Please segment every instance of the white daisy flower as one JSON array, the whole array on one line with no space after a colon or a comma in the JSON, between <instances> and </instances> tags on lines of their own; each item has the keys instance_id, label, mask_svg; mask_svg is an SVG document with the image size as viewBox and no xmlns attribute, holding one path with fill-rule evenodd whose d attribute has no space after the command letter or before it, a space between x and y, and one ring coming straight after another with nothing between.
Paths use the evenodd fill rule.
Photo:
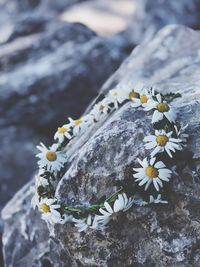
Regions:
<instances>
[{"instance_id":1,"label":"white daisy flower","mask_svg":"<svg viewBox=\"0 0 200 267\"><path fill-rule=\"evenodd\" d=\"M156 162L156 158L151 158L149 163L146 157L142 162L139 158L138 160L142 168L134 168L132 169L138 173L132 175L136 180L134 181L139 182L139 186L146 184L145 187L145 191L147 190L151 183L153 183L154 186L157 191L159 191L159 187L163 187L163 183L162 181L168 182L171 177L172 172L170 171L172 170L167 169L164 163L160 161L158 162Z\"/></svg>"},{"instance_id":2,"label":"white daisy flower","mask_svg":"<svg viewBox=\"0 0 200 267\"><path fill-rule=\"evenodd\" d=\"M42 176L42 173L43 175L45 171L43 170L45 169L41 169L37 175L35 175L35 185L37 189L39 186L43 186L44 187L49 185L49 183L47 179Z\"/></svg>"},{"instance_id":3,"label":"white daisy flower","mask_svg":"<svg viewBox=\"0 0 200 267\"><path fill-rule=\"evenodd\" d=\"M109 99L105 98L103 100L94 105L94 106L90 112L90 114L94 116L95 120L98 121L102 115L104 115L108 114L108 113L110 109L109 105L110 103Z\"/></svg>"},{"instance_id":4,"label":"white daisy flower","mask_svg":"<svg viewBox=\"0 0 200 267\"><path fill-rule=\"evenodd\" d=\"M161 94L158 94L154 97L156 97L156 100L152 99L152 98L147 101L148 102L144 104L145 110L148 111L153 109L154 111L152 118L152 123L153 123L157 122L161 120L165 117L166 117L169 122L175 122L176 116L176 114L172 107L165 101L162 101L162 99Z\"/></svg>"},{"instance_id":5,"label":"white daisy flower","mask_svg":"<svg viewBox=\"0 0 200 267\"><path fill-rule=\"evenodd\" d=\"M189 137L189 135L185 133L185 131L188 126L188 124L183 127L180 127L179 130L175 124L174 126L176 133L177 137L183 141L181 142L186 142L188 137Z\"/></svg>"},{"instance_id":6,"label":"white daisy flower","mask_svg":"<svg viewBox=\"0 0 200 267\"><path fill-rule=\"evenodd\" d=\"M152 89L143 88L140 92L139 94L133 92L133 94L131 95L130 93L130 97L131 97L132 102L131 106L133 107L137 107L141 106L144 107L145 105L148 101L148 100L152 98L153 93ZM133 96L132 98L131 96L132 96Z\"/></svg>"},{"instance_id":7,"label":"white daisy flower","mask_svg":"<svg viewBox=\"0 0 200 267\"><path fill-rule=\"evenodd\" d=\"M34 209L37 207L38 207L39 203L39 198L38 189L40 186L45 187L49 185L49 183L47 179L42 176L42 173L43 175L45 171L42 169L40 169L38 174L36 175L35 176L35 180L34 195L31 201L31 204Z\"/></svg>"},{"instance_id":8,"label":"white daisy flower","mask_svg":"<svg viewBox=\"0 0 200 267\"><path fill-rule=\"evenodd\" d=\"M42 213L42 219L43 219L48 222L52 224L61 223L61 224L64 223L64 219L62 218L60 213L58 211L59 208L61 207L60 204L57 204L57 199L51 199L45 198L41 200L38 207L39 207L39 209Z\"/></svg>"},{"instance_id":9,"label":"white daisy flower","mask_svg":"<svg viewBox=\"0 0 200 267\"><path fill-rule=\"evenodd\" d=\"M75 227L77 227L79 232L85 231L89 228L96 230L103 230L104 228L104 227L103 223L99 223L96 217L97 216L93 217L91 217L93 216L89 214L87 218L79 219L73 218L72 220L75 224L74 223Z\"/></svg>"},{"instance_id":10,"label":"white daisy flower","mask_svg":"<svg viewBox=\"0 0 200 267\"><path fill-rule=\"evenodd\" d=\"M122 89L117 88L115 89L110 90L107 97L109 101L114 104L115 109L118 109L119 105L120 104L124 102L127 98L127 92L126 90L122 90Z\"/></svg>"},{"instance_id":11,"label":"white daisy flower","mask_svg":"<svg viewBox=\"0 0 200 267\"><path fill-rule=\"evenodd\" d=\"M128 198L126 194L125 193L119 194L113 205L113 207L106 201L105 200L104 207L99 209L99 212L103 215L97 215L97 220L105 225L113 218L115 218L120 215L131 207L133 203L133 199L132 198Z\"/></svg>"},{"instance_id":12,"label":"white daisy flower","mask_svg":"<svg viewBox=\"0 0 200 267\"><path fill-rule=\"evenodd\" d=\"M57 138L58 140L59 141L57 142L62 143L66 137L69 141L72 137L72 134L70 133L71 129L71 124L66 124L61 127L58 127L57 131L54 136L55 141Z\"/></svg>"},{"instance_id":13,"label":"white daisy flower","mask_svg":"<svg viewBox=\"0 0 200 267\"><path fill-rule=\"evenodd\" d=\"M135 194L133 197L133 204L140 206L144 206L148 204L149 203L144 200L143 199L139 194Z\"/></svg>"},{"instance_id":14,"label":"white daisy flower","mask_svg":"<svg viewBox=\"0 0 200 267\"><path fill-rule=\"evenodd\" d=\"M155 198L151 195L150 194L149 204L155 203L156 204L163 203L161 204L166 204L169 202L165 200L162 200L161 198L161 194L159 194L158 193L157 198Z\"/></svg>"},{"instance_id":15,"label":"white daisy flower","mask_svg":"<svg viewBox=\"0 0 200 267\"><path fill-rule=\"evenodd\" d=\"M180 143L183 141L180 139L175 138L171 137L173 133L174 132L170 132L168 133L164 130L155 130L155 135L151 135L147 136L144 138L144 142L148 142L145 144L145 148L148 149L154 149L151 154L151 157L153 157L158 153L160 153L166 151L168 155L172 158L171 150L173 152L175 152L177 150L182 150L182 147Z\"/></svg>"},{"instance_id":16,"label":"white daisy flower","mask_svg":"<svg viewBox=\"0 0 200 267\"><path fill-rule=\"evenodd\" d=\"M58 145L56 144L52 145L49 149L42 143L41 142L39 146L36 147L42 152L36 155L40 160L39 159L38 164L40 168L44 168L48 171L54 172L61 171L59 170L63 167L66 160L63 153L60 151L56 151L58 147Z\"/></svg>"},{"instance_id":17,"label":"white daisy flower","mask_svg":"<svg viewBox=\"0 0 200 267\"><path fill-rule=\"evenodd\" d=\"M73 129L73 135L76 136L79 134L83 133L87 129L94 123L94 116L93 116L89 114L87 115L86 115L80 118L81 119L74 120L71 118L69 118L70 124L72 125Z\"/></svg>"}]
</instances>

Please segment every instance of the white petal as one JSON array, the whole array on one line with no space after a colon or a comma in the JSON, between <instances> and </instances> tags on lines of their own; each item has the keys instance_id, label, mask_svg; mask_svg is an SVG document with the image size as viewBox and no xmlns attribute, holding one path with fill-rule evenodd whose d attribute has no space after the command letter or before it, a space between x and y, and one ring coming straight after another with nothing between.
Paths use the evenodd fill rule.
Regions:
<instances>
[{"instance_id":1,"label":"white petal","mask_svg":"<svg viewBox=\"0 0 200 267\"><path fill-rule=\"evenodd\" d=\"M111 213L108 212L101 208L100 207L99 212L105 216L110 216Z\"/></svg>"},{"instance_id":2,"label":"white petal","mask_svg":"<svg viewBox=\"0 0 200 267\"><path fill-rule=\"evenodd\" d=\"M114 212L119 212L117 211L123 210L124 204L124 200L121 194L117 197L119 198L115 200L113 208Z\"/></svg>"},{"instance_id":3,"label":"white petal","mask_svg":"<svg viewBox=\"0 0 200 267\"><path fill-rule=\"evenodd\" d=\"M78 229L78 233L79 232L85 231L88 227L88 225L86 223L82 228Z\"/></svg>"},{"instance_id":4,"label":"white petal","mask_svg":"<svg viewBox=\"0 0 200 267\"><path fill-rule=\"evenodd\" d=\"M157 183L161 186L159 187L163 187L163 185L162 181L158 178L156 178Z\"/></svg>"},{"instance_id":5,"label":"white petal","mask_svg":"<svg viewBox=\"0 0 200 267\"><path fill-rule=\"evenodd\" d=\"M146 157L142 162L142 165L145 169L148 165L148 162Z\"/></svg>"},{"instance_id":6,"label":"white petal","mask_svg":"<svg viewBox=\"0 0 200 267\"><path fill-rule=\"evenodd\" d=\"M166 146L165 149L168 155L172 158L173 157L170 151Z\"/></svg>"},{"instance_id":7,"label":"white petal","mask_svg":"<svg viewBox=\"0 0 200 267\"><path fill-rule=\"evenodd\" d=\"M146 167L145 164L144 159L142 162L139 158L137 159L138 161L142 167Z\"/></svg>"},{"instance_id":8,"label":"white petal","mask_svg":"<svg viewBox=\"0 0 200 267\"><path fill-rule=\"evenodd\" d=\"M145 142L155 141L156 139L157 138L153 135L148 135L150 136L145 136L144 139Z\"/></svg>"},{"instance_id":9,"label":"white petal","mask_svg":"<svg viewBox=\"0 0 200 267\"><path fill-rule=\"evenodd\" d=\"M131 105L133 107L137 107L141 106L141 102L140 99L135 98L131 101L133 101Z\"/></svg>"},{"instance_id":10,"label":"white petal","mask_svg":"<svg viewBox=\"0 0 200 267\"><path fill-rule=\"evenodd\" d=\"M152 158L153 157L158 153L162 152L163 150L163 148L159 146L157 146L151 153Z\"/></svg>"},{"instance_id":11,"label":"white petal","mask_svg":"<svg viewBox=\"0 0 200 267\"><path fill-rule=\"evenodd\" d=\"M150 142L146 144L145 145L146 150L147 149L151 149L155 147L156 145L157 147L157 143L155 142Z\"/></svg>"},{"instance_id":12,"label":"white petal","mask_svg":"<svg viewBox=\"0 0 200 267\"><path fill-rule=\"evenodd\" d=\"M141 186L145 184L149 179L150 178L146 177L142 179L142 181L137 185Z\"/></svg>"},{"instance_id":13,"label":"white petal","mask_svg":"<svg viewBox=\"0 0 200 267\"><path fill-rule=\"evenodd\" d=\"M55 216L60 218L61 216L59 212L55 210L51 210L51 213Z\"/></svg>"},{"instance_id":14,"label":"white petal","mask_svg":"<svg viewBox=\"0 0 200 267\"><path fill-rule=\"evenodd\" d=\"M152 123L158 122L159 121L163 119L163 114L161 113L157 110L155 110L152 117Z\"/></svg>"},{"instance_id":15,"label":"white petal","mask_svg":"<svg viewBox=\"0 0 200 267\"><path fill-rule=\"evenodd\" d=\"M154 186L157 191L159 191L159 187L157 183L157 181L154 177L153 182Z\"/></svg>"},{"instance_id":16,"label":"white petal","mask_svg":"<svg viewBox=\"0 0 200 267\"><path fill-rule=\"evenodd\" d=\"M109 213L113 213L113 210L108 202L106 201L104 204L104 205L106 209Z\"/></svg>"},{"instance_id":17,"label":"white petal","mask_svg":"<svg viewBox=\"0 0 200 267\"><path fill-rule=\"evenodd\" d=\"M124 201L124 205L126 206L128 202L128 199L126 194L125 193L121 194L123 195Z\"/></svg>"},{"instance_id":18,"label":"white petal","mask_svg":"<svg viewBox=\"0 0 200 267\"><path fill-rule=\"evenodd\" d=\"M160 102L162 101L161 94L157 94L156 97L159 103Z\"/></svg>"},{"instance_id":19,"label":"white petal","mask_svg":"<svg viewBox=\"0 0 200 267\"><path fill-rule=\"evenodd\" d=\"M162 180L168 182L169 182L169 178L167 178L167 177L160 174L157 176Z\"/></svg>"},{"instance_id":20,"label":"white petal","mask_svg":"<svg viewBox=\"0 0 200 267\"><path fill-rule=\"evenodd\" d=\"M173 138L169 138L169 141L172 142L182 142L182 140L180 139Z\"/></svg>"},{"instance_id":21,"label":"white petal","mask_svg":"<svg viewBox=\"0 0 200 267\"><path fill-rule=\"evenodd\" d=\"M164 163L161 161L158 162L154 165L156 169L157 168L162 168L166 167Z\"/></svg>"},{"instance_id":22,"label":"white petal","mask_svg":"<svg viewBox=\"0 0 200 267\"><path fill-rule=\"evenodd\" d=\"M145 174L144 170L143 172L141 172L134 174L133 175L134 178L144 178L146 174Z\"/></svg>"},{"instance_id":23,"label":"white petal","mask_svg":"<svg viewBox=\"0 0 200 267\"><path fill-rule=\"evenodd\" d=\"M134 171L139 172L143 171L145 169L141 168L133 168Z\"/></svg>"},{"instance_id":24,"label":"white petal","mask_svg":"<svg viewBox=\"0 0 200 267\"><path fill-rule=\"evenodd\" d=\"M150 161L150 165L153 166L156 160L155 156L154 158L151 158Z\"/></svg>"},{"instance_id":25,"label":"white petal","mask_svg":"<svg viewBox=\"0 0 200 267\"><path fill-rule=\"evenodd\" d=\"M147 190L152 181L152 179L149 179L145 187L145 192Z\"/></svg>"}]
</instances>

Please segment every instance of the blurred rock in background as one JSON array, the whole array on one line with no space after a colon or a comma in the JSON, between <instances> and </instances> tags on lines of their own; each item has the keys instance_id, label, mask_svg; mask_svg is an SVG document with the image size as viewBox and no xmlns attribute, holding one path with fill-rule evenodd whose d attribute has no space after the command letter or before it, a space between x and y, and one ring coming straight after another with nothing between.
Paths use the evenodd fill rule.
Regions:
<instances>
[{"instance_id":1,"label":"blurred rock in background","mask_svg":"<svg viewBox=\"0 0 200 267\"><path fill-rule=\"evenodd\" d=\"M0 23L5 23L6 20L14 20L20 15L27 13L31 13L36 12L42 14L49 14L56 15L61 12L65 9L74 4L80 2L85 1L83 0L55 0L57 1L51 0L0 0Z\"/></svg>"},{"instance_id":2,"label":"blurred rock in background","mask_svg":"<svg viewBox=\"0 0 200 267\"><path fill-rule=\"evenodd\" d=\"M76 22L78 21L83 23L101 35L105 36L109 36L120 32L124 34L124 38L132 44L136 45L145 40L146 41L150 40L153 35L160 29L166 25L171 24L183 24L195 29L200 29L200 0L183 0L179 1L169 0L98 0L89 0L82 3L78 3L72 6L64 12L62 14L62 18L67 21Z\"/></svg>"},{"instance_id":3,"label":"blurred rock in background","mask_svg":"<svg viewBox=\"0 0 200 267\"><path fill-rule=\"evenodd\" d=\"M182 0L178 1L170 0L135 0L135 12L129 25L126 33L131 39L135 44L139 44L143 41L147 41L151 39L154 34L160 29L166 25L171 24L180 24L188 26L194 29L200 29L200 0Z\"/></svg>"}]
</instances>

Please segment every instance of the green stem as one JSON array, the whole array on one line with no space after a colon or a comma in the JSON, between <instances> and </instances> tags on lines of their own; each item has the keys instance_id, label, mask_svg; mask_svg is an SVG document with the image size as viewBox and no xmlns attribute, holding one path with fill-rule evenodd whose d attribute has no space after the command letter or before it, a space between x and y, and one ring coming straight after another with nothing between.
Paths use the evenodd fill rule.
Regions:
<instances>
[{"instance_id":1,"label":"green stem","mask_svg":"<svg viewBox=\"0 0 200 267\"><path fill-rule=\"evenodd\" d=\"M104 203L100 203L100 204L91 205L90 207L82 208L73 208L65 206L64 209L65 211L69 211L78 213L82 213L88 211L95 211L99 209L100 208L104 207ZM116 193L112 194L109 198L104 201L106 201L111 204L112 203L114 202L119 194L119 192L120 194L123 190L122 186Z\"/></svg>"}]
</instances>

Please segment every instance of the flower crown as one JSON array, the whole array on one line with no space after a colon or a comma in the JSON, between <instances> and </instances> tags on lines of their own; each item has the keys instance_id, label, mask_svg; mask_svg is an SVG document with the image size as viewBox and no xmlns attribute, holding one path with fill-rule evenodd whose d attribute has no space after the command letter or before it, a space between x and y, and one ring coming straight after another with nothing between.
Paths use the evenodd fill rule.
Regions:
<instances>
[{"instance_id":1,"label":"flower crown","mask_svg":"<svg viewBox=\"0 0 200 267\"><path fill-rule=\"evenodd\" d=\"M68 123L57 129L54 138L57 142L48 148L42 143L37 147L41 152L35 156L39 158L38 164L40 169L36 176L35 183L36 190L31 204L42 212L42 219L52 224L60 223L58 224L70 223L77 227L80 232L90 228L98 230L102 230L113 219L127 211L133 205L139 205L141 206L154 203L168 203L167 200L163 200L160 189L166 186L172 176L172 171L166 167L166 163L160 160L160 156L163 155L172 158L176 153L184 148L188 135L184 133L185 127L181 127L176 121L176 113L169 102L180 95L176 94L171 94L163 95L155 91L154 88L142 88L135 90L119 86L109 91L107 95L100 95L89 113L77 120L69 119ZM133 108L142 108L148 112L153 111L152 119L152 123L155 133L144 138L144 148L151 151L150 158L138 159L138 163L142 166L138 168L133 167L133 176L132 183L136 184L138 188L142 188L147 195L146 199L142 198L137 192L130 192L122 184L118 189L118 191L107 198L93 205L87 207L83 206L70 207L60 202L55 196L54 182L59 180L66 169L66 164L67 160L64 150L70 141L83 133L91 126L105 117L111 112L117 109L129 100ZM150 186L154 188L157 194L148 194Z\"/></svg>"}]
</instances>

